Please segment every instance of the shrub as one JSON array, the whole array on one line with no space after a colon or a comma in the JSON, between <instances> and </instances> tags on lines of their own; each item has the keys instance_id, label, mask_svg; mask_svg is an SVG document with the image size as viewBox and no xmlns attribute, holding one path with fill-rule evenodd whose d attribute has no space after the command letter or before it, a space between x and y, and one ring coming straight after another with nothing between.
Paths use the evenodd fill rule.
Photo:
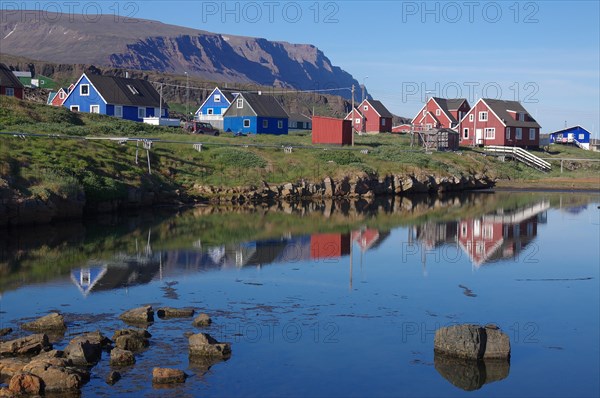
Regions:
<instances>
[{"instance_id":1,"label":"shrub","mask_svg":"<svg viewBox=\"0 0 600 398\"><path fill-rule=\"evenodd\" d=\"M327 162L332 161L339 165L347 165L355 163L362 163L362 161L354 152L338 150L330 150L321 152L317 155L318 159Z\"/></svg>"},{"instance_id":2,"label":"shrub","mask_svg":"<svg viewBox=\"0 0 600 398\"><path fill-rule=\"evenodd\" d=\"M250 168L265 168L268 162L260 156L250 151L231 148L217 148L210 154L216 162L226 167L231 166Z\"/></svg>"}]
</instances>

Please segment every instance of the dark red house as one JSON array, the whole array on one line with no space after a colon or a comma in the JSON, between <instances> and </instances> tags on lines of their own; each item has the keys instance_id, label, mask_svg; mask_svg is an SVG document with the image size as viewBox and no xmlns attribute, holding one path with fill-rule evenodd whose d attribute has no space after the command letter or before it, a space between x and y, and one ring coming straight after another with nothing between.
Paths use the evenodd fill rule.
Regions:
<instances>
[{"instance_id":1,"label":"dark red house","mask_svg":"<svg viewBox=\"0 0 600 398\"><path fill-rule=\"evenodd\" d=\"M460 122L459 128L461 145L489 145L512 146L527 148L539 148L540 126L537 122L519 102L493 99L480 99Z\"/></svg>"},{"instance_id":2,"label":"dark red house","mask_svg":"<svg viewBox=\"0 0 600 398\"><path fill-rule=\"evenodd\" d=\"M412 128L411 124L400 124L402 125L394 126L392 128L392 133L407 133L411 131L412 129Z\"/></svg>"},{"instance_id":3,"label":"dark red house","mask_svg":"<svg viewBox=\"0 0 600 398\"><path fill-rule=\"evenodd\" d=\"M413 124L416 130L430 130L433 128L457 128L461 119L465 116L470 109L468 101L464 98L450 99L435 97L431 97L423 107L418 112L413 119Z\"/></svg>"},{"instance_id":4,"label":"dark red house","mask_svg":"<svg viewBox=\"0 0 600 398\"><path fill-rule=\"evenodd\" d=\"M357 109L350 112L345 118L347 120L353 120L354 128L358 131L368 133L392 132L392 120L393 116L380 101L369 99L365 99L357 108Z\"/></svg>"},{"instance_id":5,"label":"dark red house","mask_svg":"<svg viewBox=\"0 0 600 398\"><path fill-rule=\"evenodd\" d=\"M313 116L312 121L312 144L327 144L348 145L352 145L352 122L349 120L345 120L333 118Z\"/></svg>"},{"instance_id":6,"label":"dark red house","mask_svg":"<svg viewBox=\"0 0 600 398\"><path fill-rule=\"evenodd\" d=\"M20 99L24 99L24 87L19 80L6 65L0 63L0 95L13 96Z\"/></svg>"}]
</instances>

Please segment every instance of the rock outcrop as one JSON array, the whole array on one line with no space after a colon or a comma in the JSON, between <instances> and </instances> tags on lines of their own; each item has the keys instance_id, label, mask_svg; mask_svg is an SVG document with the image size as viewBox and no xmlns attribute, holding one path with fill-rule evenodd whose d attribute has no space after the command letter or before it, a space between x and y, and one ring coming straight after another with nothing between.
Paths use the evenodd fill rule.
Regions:
<instances>
[{"instance_id":1,"label":"rock outcrop","mask_svg":"<svg viewBox=\"0 0 600 398\"><path fill-rule=\"evenodd\" d=\"M198 333L200 334L195 334L189 337L189 351L190 357L207 357L223 359L228 359L231 355L231 345L228 343L220 343L208 334L204 333Z\"/></svg>"},{"instance_id":2,"label":"rock outcrop","mask_svg":"<svg viewBox=\"0 0 600 398\"><path fill-rule=\"evenodd\" d=\"M434 341L434 351L441 354L461 358L474 360L489 359L509 359L511 351L509 336L500 331L498 327L494 325L490 325L483 327L477 325L467 324L441 328L436 331Z\"/></svg>"}]
</instances>

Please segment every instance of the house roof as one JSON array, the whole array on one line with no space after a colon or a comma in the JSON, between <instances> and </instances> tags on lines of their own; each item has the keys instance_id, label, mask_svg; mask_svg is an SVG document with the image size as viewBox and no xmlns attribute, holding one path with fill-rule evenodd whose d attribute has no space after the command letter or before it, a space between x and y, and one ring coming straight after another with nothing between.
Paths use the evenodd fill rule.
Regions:
<instances>
[{"instance_id":1,"label":"house roof","mask_svg":"<svg viewBox=\"0 0 600 398\"><path fill-rule=\"evenodd\" d=\"M20 81L6 65L0 62L0 86L15 88L23 88L23 84Z\"/></svg>"},{"instance_id":2,"label":"house roof","mask_svg":"<svg viewBox=\"0 0 600 398\"><path fill-rule=\"evenodd\" d=\"M454 117L450 111L454 110L458 110L462 104L467 100L463 98L450 99L435 97L431 98L438 104L441 109L452 123L458 123L458 120Z\"/></svg>"},{"instance_id":3,"label":"house roof","mask_svg":"<svg viewBox=\"0 0 600 398\"><path fill-rule=\"evenodd\" d=\"M354 117L354 112L355 112L359 115L356 115L362 118L363 116L360 110L356 107L355 106L354 110L349 111L347 115L343 118L346 119L348 118L348 116L352 115L352 120Z\"/></svg>"},{"instance_id":4,"label":"house roof","mask_svg":"<svg viewBox=\"0 0 600 398\"><path fill-rule=\"evenodd\" d=\"M584 128L579 125L575 125L577 126L573 126L559 130L550 133L550 135L554 134L563 133L563 132L579 128L585 131L589 134L591 134L588 130Z\"/></svg>"},{"instance_id":5,"label":"house roof","mask_svg":"<svg viewBox=\"0 0 600 398\"><path fill-rule=\"evenodd\" d=\"M303 122L311 122L312 119L309 117L302 114L296 113L289 113L289 119L294 121Z\"/></svg>"},{"instance_id":6,"label":"house roof","mask_svg":"<svg viewBox=\"0 0 600 398\"><path fill-rule=\"evenodd\" d=\"M380 116L381 117L388 118L392 118L393 116L388 110L380 101L376 100L364 100L367 101L371 105Z\"/></svg>"},{"instance_id":7,"label":"house roof","mask_svg":"<svg viewBox=\"0 0 600 398\"><path fill-rule=\"evenodd\" d=\"M58 92L50 92L47 101L47 105L51 104L55 97L57 96Z\"/></svg>"},{"instance_id":8,"label":"house roof","mask_svg":"<svg viewBox=\"0 0 600 398\"><path fill-rule=\"evenodd\" d=\"M262 95L250 93L243 93L245 94L240 94L248 103L252 109L256 112L257 116L263 117L284 118L288 118L289 116L279 103L274 97L266 95Z\"/></svg>"},{"instance_id":9,"label":"house roof","mask_svg":"<svg viewBox=\"0 0 600 398\"><path fill-rule=\"evenodd\" d=\"M520 103L516 101L501 100L495 99L482 99L488 106L501 120L506 126L530 128L541 128L541 127ZM526 113L529 120L524 121L517 120L507 111L515 111L513 112Z\"/></svg>"},{"instance_id":10,"label":"house roof","mask_svg":"<svg viewBox=\"0 0 600 398\"><path fill-rule=\"evenodd\" d=\"M232 102L234 99L237 92L228 91L224 89L219 89L224 96L225 96L229 103L233 103Z\"/></svg>"},{"instance_id":11,"label":"house roof","mask_svg":"<svg viewBox=\"0 0 600 398\"><path fill-rule=\"evenodd\" d=\"M88 79L99 92L106 101L111 104L137 106L160 107L160 95L149 81L138 79L134 79L110 76L92 75L86 75ZM131 91L130 87L135 89ZM137 90L137 94L133 92Z\"/></svg>"}]
</instances>

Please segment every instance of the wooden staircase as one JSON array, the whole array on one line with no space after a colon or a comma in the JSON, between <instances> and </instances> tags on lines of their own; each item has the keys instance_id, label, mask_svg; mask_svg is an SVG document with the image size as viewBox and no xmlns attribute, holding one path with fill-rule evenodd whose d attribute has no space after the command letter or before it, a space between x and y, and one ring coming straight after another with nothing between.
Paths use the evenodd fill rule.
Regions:
<instances>
[{"instance_id":1,"label":"wooden staircase","mask_svg":"<svg viewBox=\"0 0 600 398\"><path fill-rule=\"evenodd\" d=\"M499 146L485 146L484 150L492 155L507 158L512 158L516 160L540 171L547 172L551 170L551 164L544 160L519 147Z\"/></svg>"}]
</instances>

